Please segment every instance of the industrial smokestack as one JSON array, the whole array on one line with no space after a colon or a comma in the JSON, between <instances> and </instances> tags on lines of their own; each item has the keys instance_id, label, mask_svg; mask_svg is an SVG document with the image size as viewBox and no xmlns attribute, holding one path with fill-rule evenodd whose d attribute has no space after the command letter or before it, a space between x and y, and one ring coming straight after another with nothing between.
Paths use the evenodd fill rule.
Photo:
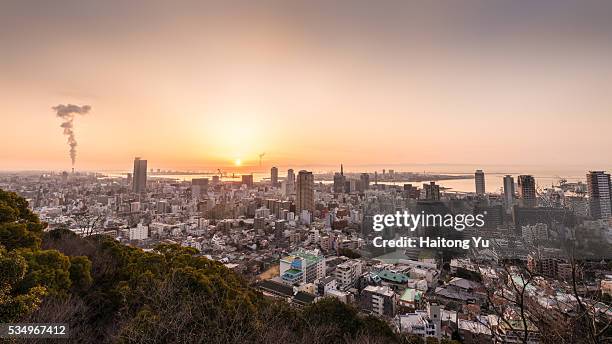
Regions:
<instances>
[{"instance_id":1,"label":"industrial smokestack","mask_svg":"<svg viewBox=\"0 0 612 344\"><path fill-rule=\"evenodd\" d=\"M64 129L62 133L68 137L67 141L70 148L69 152L72 164L74 166L76 158L76 152L77 142L75 138L74 127L73 121L76 114L83 115L87 114L91 110L91 106L87 105L80 106L71 104L63 105L62 103L58 105L51 108L56 112L56 116L64 120L60 126Z\"/></svg>"}]
</instances>

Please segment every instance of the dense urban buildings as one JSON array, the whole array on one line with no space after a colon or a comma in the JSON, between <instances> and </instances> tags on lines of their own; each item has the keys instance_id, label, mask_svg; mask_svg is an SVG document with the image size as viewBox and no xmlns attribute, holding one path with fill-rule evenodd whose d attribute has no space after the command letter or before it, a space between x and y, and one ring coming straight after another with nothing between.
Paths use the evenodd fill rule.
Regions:
<instances>
[{"instance_id":1,"label":"dense urban buildings","mask_svg":"<svg viewBox=\"0 0 612 344\"><path fill-rule=\"evenodd\" d=\"M110 176L94 173L49 173L0 176L0 188L16 191L28 199L32 208L51 229L66 228L80 235L103 234L123 244L151 250L159 244L172 244L196 249L199 255L219 262L248 280L266 297L274 297L299 309L329 298L357 308L360 313L374 315L388 324L398 334L440 339L460 338L465 342L508 343L519 334L527 333L532 343L541 343L539 337L566 315L550 306L563 301L563 309L579 315L581 307L571 300L575 292L570 283L575 279L601 290L601 295L612 295L612 271L609 267L612 238L612 217L605 212L610 176L605 172L588 172L586 183L562 181L535 194L535 178L529 175L518 176L520 204L514 204L514 179L510 174L499 178L504 192L477 193L483 189L476 182L471 193L444 188L445 180L435 176L386 170L377 184L368 185L370 177L379 173L347 172L319 174L301 169L296 177L290 169L285 180L275 180L273 167L269 179L265 173L237 175L219 172L193 176L190 180L178 180L159 172L150 177L144 190L133 186L146 168L144 160L138 159L132 175ZM404 211L415 214L483 215L484 226L460 231L419 226L412 232L390 226L379 232L373 231L373 216ZM394 249L372 247L372 240L379 234L384 240L413 235L416 240L435 230L439 236L477 237L487 241L487 247L471 246L459 252L423 247ZM529 323L527 332L519 326L521 308L505 298L493 305L485 301L499 291L510 292L530 275L526 271L537 274L525 291L530 318L544 312L551 318ZM578 270L572 267L572 258L562 248L573 244L573 257L586 257ZM600 294L578 290L584 302L600 302ZM429 181L417 187L418 180ZM602 317L611 315L602 310Z\"/></svg>"}]
</instances>

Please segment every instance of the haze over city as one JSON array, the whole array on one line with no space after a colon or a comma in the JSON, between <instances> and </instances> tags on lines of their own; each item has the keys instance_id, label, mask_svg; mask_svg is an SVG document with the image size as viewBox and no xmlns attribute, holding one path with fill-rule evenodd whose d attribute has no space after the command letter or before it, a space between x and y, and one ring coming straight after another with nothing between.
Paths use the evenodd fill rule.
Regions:
<instances>
[{"instance_id":1,"label":"haze over city","mask_svg":"<svg viewBox=\"0 0 612 344\"><path fill-rule=\"evenodd\" d=\"M255 7L247 2L230 7L202 2L114 1L101 2L63 1L45 2L23 1L2 3L0 13L0 40L5 48L0 63L0 117L6 129L0 139L0 161L2 170L41 169L69 170L71 164L66 138L51 107L61 104L92 105L92 112L75 120L78 151L76 170L128 170L134 156L147 156L153 168L202 169L236 165L258 167L258 155L265 151L264 166L335 166L341 159L348 167L372 164L440 164L578 166L577 170L609 167L610 138L612 73L611 60L612 3L603 1L565 1L515 2L477 1L410 4L404 1L390 1L383 8L362 0L315 4L308 2L264 2Z\"/></svg>"}]
</instances>

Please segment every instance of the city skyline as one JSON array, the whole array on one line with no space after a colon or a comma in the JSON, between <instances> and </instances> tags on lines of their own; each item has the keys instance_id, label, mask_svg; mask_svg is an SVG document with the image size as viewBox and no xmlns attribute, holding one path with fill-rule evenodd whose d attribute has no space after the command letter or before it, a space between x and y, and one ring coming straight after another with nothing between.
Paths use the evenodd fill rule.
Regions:
<instances>
[{"instance_id":1,"label":"city skyline","mask_svg":"<svg viewBox=\"0 0 612 344\"><path fill-rule=\"evenodd\" d=\"M344 344L363 343L418 344L612 343L612 96L612 0L436 0L237 1L183 0L0 1L0 123L0 272L0 337L10 342L147 343L188 344Z\"/></svg>"},{"instance_id":2,"label":"city skyline","mask_svg":"<svg viewBox=\"0 0 612 344\"><path fill-rule=\"evenodd\" d=\"M46 4L23 2L2 5L0 38L8 47L0 64L1 118L10 128L0 138L0 144L12 148L0 151L1 170L71 169L65 138L51 108L57 104L91 105L92 112L74 123L79 149L75 170L129 170L133 156L147 156L152 166L167 169L200 169L235 166L237 171L258 168L260 153L265 152L262 171L272 166L335 166L340 159L348 166L399 164L469 164L489 170L486 165L580 166L579 170L610 169L610 158L600 152L612 150L610 101L605 92L612 87L610 35L612 4L592 1L524 3L479 2L440 5L394 2L382 7L359 2L311 5L300 3L253 6L246 3L230 7L196 2L173 5L156 2L110 2L91 4L63 1Z\"/></svg>"}]
</instances>

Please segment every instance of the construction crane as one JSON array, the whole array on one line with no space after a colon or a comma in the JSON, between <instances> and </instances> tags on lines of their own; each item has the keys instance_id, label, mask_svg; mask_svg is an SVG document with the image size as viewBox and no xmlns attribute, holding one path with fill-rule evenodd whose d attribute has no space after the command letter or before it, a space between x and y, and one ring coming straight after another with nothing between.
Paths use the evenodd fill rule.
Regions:
<instances>
[{"instance_id":1,"label":"construction crane","mask_svg":"<svg viewBox=\"0 0 612 344\"><path fill-rule=\"evenodd\" d=\"M264 157L265 153L264 151L263 153L259 154L259 164L261 168L262 165L262 158Z\"/></svg>"}]
</instances>

